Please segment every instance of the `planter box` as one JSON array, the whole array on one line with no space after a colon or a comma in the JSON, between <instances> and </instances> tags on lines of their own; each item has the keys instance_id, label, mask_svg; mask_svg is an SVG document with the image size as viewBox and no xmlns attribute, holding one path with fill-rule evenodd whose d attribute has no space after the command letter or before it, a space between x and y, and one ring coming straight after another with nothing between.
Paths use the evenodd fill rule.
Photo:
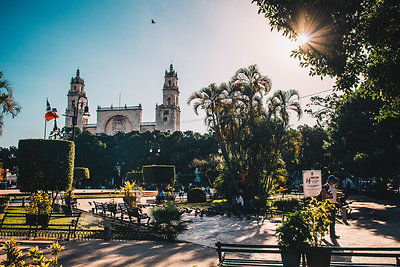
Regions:
<instances>
[{"instance_id":1,"label":"planter box","mask_svg":"<svg viewBox=\"0 0 400 267\"><path fill-rule=\"evenodd\" d=\"M284 267L298 267L300 266L301 256L301 252L299 251L283 249L280 249L281 253L282 263Z\"/></svg>"},{"instance_id":2,"label":"planter box","mask_svg":"<svg viewBox=\"0 0 400 267\"><path fill-rule=\"evenodd\" d=\"M328 249L322 249L317 247L315 248L311 248L306 252L307 266L310 267L329 267L330 265L331 257L331 253L332 251Z\"/></svg>"}]
</instances>

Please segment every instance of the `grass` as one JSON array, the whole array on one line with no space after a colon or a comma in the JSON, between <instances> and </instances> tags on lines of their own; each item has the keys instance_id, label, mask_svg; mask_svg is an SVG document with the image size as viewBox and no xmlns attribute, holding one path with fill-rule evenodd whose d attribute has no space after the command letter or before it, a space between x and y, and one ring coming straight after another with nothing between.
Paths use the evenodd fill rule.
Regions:
<instances>
[{"instance_id":1,"label":"grass","mask_svg":"<svg viewBox=\"0 0 400 267\"><path fill-rule=\"evenodd\" d=\"M228 202L227 199L221 199L219 200L210 200L205 202L197 203L180 202L176 202L177 205L181 207L193 209L207 209L212 207L225 206L229 203Z\"/></svg>"},{"instance_id":2,"label":"grass","mask_svg":"<svg viewBox=\"0 0 400 267\"><path fill-rule=\"evenodd\" d=\"M24 216L18 217L11 217L7 216L4 222L4 224L19 224L22 226L20 227L16 226L16 228L29 228L29 226L25 225L26 221ZM52 216L50 220L49 224L61 224L70 225L72 221L76 217L62 217ZM8 212L23 214L27 212L26 211L24 207L10 207L10 206L5 210ZM57 228L64 228L68 229L68 226L57 226ZM0 219L3 219L4 215L3 211L1 214L0 212Z\"/></svg>"}]
</instances>

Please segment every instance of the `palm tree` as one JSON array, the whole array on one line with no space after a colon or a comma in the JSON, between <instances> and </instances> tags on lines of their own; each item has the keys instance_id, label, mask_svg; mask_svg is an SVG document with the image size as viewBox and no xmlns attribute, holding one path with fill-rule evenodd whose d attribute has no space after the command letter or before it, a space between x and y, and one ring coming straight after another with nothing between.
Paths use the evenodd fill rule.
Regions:
<instances>
[{"instance_id":1,"label":"palm tree","mask_svg":"<svg viewBox=\"0 0 400 267\"><path fill-rule=\"evenodd\" d=\"M0 71L0 137L2 134L2 129L4 124L3 122L3 118L4 114L10 114L13 118L20 112L21 108L14 100L13 97L13 92L11 87L9 83L3 76L3 72Z\"/></svg>"},{"instance_id":2,"label":"palm tree","mask_svg":"<svg viewBox=\"0 0 400 267\"><path fill-rule=\"evenodd\" d=\"M242 68L238 70L232 79L232 83L237 89L238 95L238 99L242 101L248 107L249 121L250 125L252 125L254 121L254 116L256 112L262 112L262 99L264 95L268 93L271 89L272 85L271 79L267 76L263 76L259 71L257 65L251 65L246 68Z\"/></svg>"},{"instance_id":3,"label":"palm tree","mask_svg":"<svg viewBox=\"0 0 400 267\"><path fill-rule=\"evenodd\" d=\"M233 104L232 100L229 96L231 88L231 84L222 83L219 87L214 82L207 87L205 87L198 91L193 93L188 99L187 104L190 105L194 100L193 109L197 116L199 108L204 110L206 114L205 122L209 128L214 131L223 156L228 169L231 173L232 183L236 190L239 191L236 175L232 167L227 145L226 140L227 129L231 126L229 119L233 116L230 116L231 110L235 108Z\"/></svg>"},{"instance_id":4,"label":"palm tree","mask_svg":"<svg viewBox=\"0 0 400 267\"><path fill-rule=\"evenodd\" d=\"M274 93L273 96L269 98L267 102L268 108L268 115L276 119L280 119L286 127L289 122L289 118L290 116L289 111L294 111L297 115L298 119L300 119L302 115L303 111L302 110L299 102L300 98L299 94L296 90L292 89L287 91L279 90Z\"/></svg>"}]
</instances>

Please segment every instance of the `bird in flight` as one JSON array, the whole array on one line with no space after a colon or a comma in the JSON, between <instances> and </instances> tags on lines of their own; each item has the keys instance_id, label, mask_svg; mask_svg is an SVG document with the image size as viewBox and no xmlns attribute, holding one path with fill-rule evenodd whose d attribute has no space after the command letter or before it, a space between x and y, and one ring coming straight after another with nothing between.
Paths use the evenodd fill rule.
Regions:
<instances>
[{"instance_id":1,"label":"bird in flight","mask_svg":"<svg viewBox=\"0 0 400 267\"><path fill-rule=\"evenodd\" d=\"M151 23L154 24L156 24L156 22L152 19L151 18Z\"/></svg>"}]
</instances>

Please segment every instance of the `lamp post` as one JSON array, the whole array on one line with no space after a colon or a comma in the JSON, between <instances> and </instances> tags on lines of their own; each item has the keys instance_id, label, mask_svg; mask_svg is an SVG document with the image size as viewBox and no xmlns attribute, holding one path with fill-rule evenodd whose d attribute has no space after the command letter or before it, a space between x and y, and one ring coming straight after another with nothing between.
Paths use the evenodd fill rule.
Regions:
<instances>
[{"instance_id":1,"label":"lamp post","mask_svg":"<svg viewBox=\"0 0 400 267\"><path fill-rule=\"evenodd\" d=\"M75 127L77 123L77 119L79 114L79 102L81 98L85 98L86 100L86 104L84 108L84 112L82 113L87 113L89 112L88 101L86 96L82 95L80 95L77 100L77 104L72 106L74 113L73 112L72 123L72 140L74 143L75 139Z\"/></svg>"}]
</instances>

